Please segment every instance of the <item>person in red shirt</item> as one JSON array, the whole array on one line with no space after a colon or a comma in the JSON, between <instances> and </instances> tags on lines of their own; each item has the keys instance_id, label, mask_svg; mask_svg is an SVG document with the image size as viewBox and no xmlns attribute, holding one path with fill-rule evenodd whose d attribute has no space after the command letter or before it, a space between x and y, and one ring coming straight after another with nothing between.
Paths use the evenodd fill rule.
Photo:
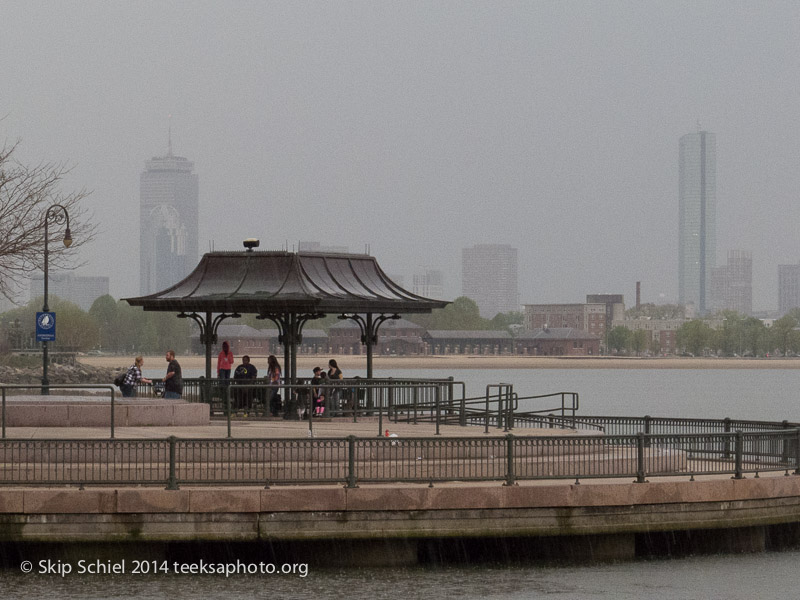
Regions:
<instances>
[{"instance_id":1,"label":"person in red shirt","mask_svg":"<svg viewBox=\"0 0 800 600\"><path fill-rule=\"evenodd\" d=\"M222 351L218 354L217 371L217 377L220 379L230 379L231 371L233 367L234 360L234 356L230 349L229 342L225 340L222 345Z\"/></svg>"}]
</instances>

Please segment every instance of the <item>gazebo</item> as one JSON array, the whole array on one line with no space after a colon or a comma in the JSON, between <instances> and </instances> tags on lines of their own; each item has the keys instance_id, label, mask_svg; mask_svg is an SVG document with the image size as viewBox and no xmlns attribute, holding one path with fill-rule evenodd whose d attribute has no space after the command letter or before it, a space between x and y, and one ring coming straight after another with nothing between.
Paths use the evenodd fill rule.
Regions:
<instances>
[{"instance_id":1,"label":"gazebo","mask_svg":"<svg viewBox=\"0 0 800 600\"><path fill-rule=\"evenodd\" d=\"M217 329L222 321L248 313L273 322L279 330L279 339L284 348L285 372L293 383L297 376L296 356L305 323L332 314L355 321L361 329L361 341L366 347L368 379L372 377L372 346L376 343L379 328L387 319L397 319L401 313L430 313L433 309L445 307L449 302L421 297L402 288L386 275L372 256L359 254L271 251L256 251L249 249L236 252L212 252L204 255L195 269L182 281L162 291L146 296L125 299L131 306L139 306L148 311L176 311L179 318L192 318L200 328L200 339L205 348L205 376L210 380L212 347L217 342Z\"/></svg>"}]
</instances>

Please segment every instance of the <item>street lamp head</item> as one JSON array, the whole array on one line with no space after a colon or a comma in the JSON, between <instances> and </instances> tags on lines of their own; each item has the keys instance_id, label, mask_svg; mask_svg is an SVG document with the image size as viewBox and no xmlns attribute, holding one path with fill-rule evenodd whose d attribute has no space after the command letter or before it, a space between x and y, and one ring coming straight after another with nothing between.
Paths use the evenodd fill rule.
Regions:
<instances>
[{"instance_id":1,"label":"street lamp head","mask_svg":"<svg viewBox=\"0 0 800 600\"><path fill-rule=\"evenodd\" d=\"M73 240L71 236L71 233L69 227L67 227L65 233L64 240L63 238L63 243L66 248L69 248L71 245Z\"/></svg>"}]
</instances>

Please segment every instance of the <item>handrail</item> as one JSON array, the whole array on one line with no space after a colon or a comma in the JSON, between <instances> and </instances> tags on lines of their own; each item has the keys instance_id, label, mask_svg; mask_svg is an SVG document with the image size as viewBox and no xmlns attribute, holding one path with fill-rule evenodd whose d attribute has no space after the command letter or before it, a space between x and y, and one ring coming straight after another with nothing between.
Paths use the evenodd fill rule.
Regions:
<instances>
[{"instance_id":1,"label":"handrail","mask_svg":"<svg viewBox=\"0 0 800 600\"><path fill-rule=\"evenodd\" d=\"M228 439L167 438L139 439L0 439L0 485L111 484L164 485L168 489L179 489L180 484L232 485L322 483L336 483L355 488L359 482L499 481L508 486L520 480L614 478L631 478L637 483L647 483L647 476L694 476L728 474L739 480L747 473L781 472L800 475L800 428L758 432L735 432L700 434L648 434L600 436L513 436L439 438L433 437L384 438L332 437L302 439L268 438Z\"/></svg>"}]
</instances>

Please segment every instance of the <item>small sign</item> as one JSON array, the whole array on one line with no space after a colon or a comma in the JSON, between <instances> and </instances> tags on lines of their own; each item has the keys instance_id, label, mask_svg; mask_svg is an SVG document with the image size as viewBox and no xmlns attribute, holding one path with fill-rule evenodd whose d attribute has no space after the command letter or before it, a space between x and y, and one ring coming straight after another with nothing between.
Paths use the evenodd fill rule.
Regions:
<instances>
[{"instance_id":1,"label":"small sign","mask_svg":"<svg viewBox=\"0 0 800 600\"><path fill-rule=\"evenodd\" d=\"M54 342L56 339L56 316L55 312L36 312L36 342Z\"/></svg>"}]
</instances>

